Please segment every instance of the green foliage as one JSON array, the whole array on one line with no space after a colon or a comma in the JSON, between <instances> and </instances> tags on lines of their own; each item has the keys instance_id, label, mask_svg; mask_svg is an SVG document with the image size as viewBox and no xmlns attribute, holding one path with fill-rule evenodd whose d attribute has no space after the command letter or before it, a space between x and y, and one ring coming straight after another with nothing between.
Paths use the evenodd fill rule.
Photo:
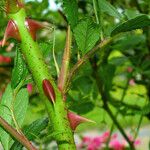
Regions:
<instances>
[{"instance_id":1,"label":"green foliage","mask_svg":"<svg viewBox=\"0 0 150 150\"><path fill-rule=\"evenodd\" d=\"M149 33L150 19L148 14L149 8L149 0L137 1L138 5L132 0L123 1L119 0L95 0L96 10L93 7L93 0L56 0L58 5L62 4L60 11L51 9L50 4L51 1L46 0L40 1L27 1L26 9L29 17L36 19L38 21L44 21L46 26L55 26L55 33L49 31L44 29L38 33L38 37L37 41L46 61L51 61L48 63L50 69L50 73L55 80L57 80L57 74L55 68L52 52L53 44L52 42L46 42L52 40L54 33L56 37L55 48L55 54L59 67L61 67L63 51L65 44L67 23L71 26L72 36L70 70L74 65L74 64L83 58L95 45L99 44L100 38L101 37L104 43L112 36L112 43L104 49L98 51L94 57L96 61L92 64L91 59L88 59L84 65L78 69L72 81L67 94L66 95L66 104L68 109L89 119L93 120L98 124L83 124L76 129L84 133L84 129L97 127L99 130L100 126L104 129L109 128L114 123L103 107L102 93L99 92L98 87L99 86L103 89L103 93L106 97L105 101L107 101L109 107L114 114L119 114L117 118L118 121L124 128L131 125L136 128L139 120L138 117L143 116L143 118L150 117L150 104L148 100L150 93L150 60L149 62L150 54L149 50L150 46L150 31ZM34 83L34 90L30 97L28 113L30 115L25 115L28 104L28 95L26 89L21 89L16 96L14 106L14 115L20 127L22 126L24 117L26 117L24 123L26 126L23 130L24 134L38 146L40 141L45 149L49 149L47 145L53 140L54 134L61 134L59 133L44 132L48 124L48 119L35 120L45 115L45 109L44 105L40 99L39 94L36 88L36 84L33 79L25 80L28 73L23 56L20 53L19 45L16 51L14 46L9 53L7 50L8 45L0 49L0 54L8 57L15 58L15 64L12 63L4 65L0 62L0 88L3 89L10 79L12 67L14 66L11 84L6 89L0 104L0 115L14 127L14 123L12 120L12 115L10 110L12 106L13 96L12 88L16 92L20 86L24 87L29 83ZM0 127L0 138L5 150L9 150L11 145L11 150L20 150L24 147L17 141L13 141L9 135ZM3 13L0 13L1 20L0 21L0 34L2 40L4 31L8 20ZM97 85L97 82L93 75L95 70L94 65L98 68L98 76L101 82L100 85ZM15 45L17 41L10 40L9 42ZM93 22L98 18L100 25ZM126 34L120 34L118 33L127 32ZM45 137L49 138L47 142ZM133 32L128 32L133 30L136 30ZM12 142L14 142L12 147Z\"/></svg>"},{"instance_id":2,"label":"green foliage","mask_svg":"<svg viewBox=\"0 0 150 150\"><path fill-rule=\"evenodd\" d=\"M28 92L26 88L22 88L18 93L16 96L14 106L13 105L14 109L14 114L16 119L19 126L21 126L24 120L26 113L28 105L28 98L29 100L28 96Z\"/></svg>"},{"instance_id":3,"label":"green foliage","mask_svg":"<svg viewBox=\"0 0 150 150\"><path fill-rule=\"evenodd\" d=\"M14 97L13 92L10 85L8 85L6 90L3 96L0 106L0 116L7 121L10 125L15 126L14 120L11 118L15 118L15 120L19 126L20 128L22 124L25 117L26 111L27 111L28 101L28 93L26 89L21 89L17 95L16 94L16 98ZM0 139L5 150L9 150L9 149L11 142L11 138L9 134L1 128L0 129ZM12 113L13 111L13 115Z\"/></svg>"},{"instance_id":4,"label":"green foliage","mask_svg":"<svg viewBox=\"0 0 150 150\"><path fill-rule=\"evenodd\" d=\"M101 66L99 70L100 79L102 80L102 84L104 85L106 93L107 91L108 93L110 89L111 91L112 85L112 83L113 77L115 73L115 66L110 64L105 64Z\"/></svg>"},{"instance_id":5,"label":"green foliage","mask_svg":"<svg viewBox=\"0 0 150 150\"><path fill-rule=\"evenodd\" d=\"M78 10L77 1L75 0L63 0L63 6L64 12L66 16L68 21L72 28L74 28L76 25L78 21Z\"/></svg>"},{"instance_id":6,"label":"green foliage","mask_svg":"<svg viewBox=\"0 0 150 150\"><path fill-rule=\"evenodd\" d=\"M15 89L19 83L23 80L24 80L28 73L28 71L24 60L21 53L20 52L19 46L16 50L16 56L15 61L14 68L12 72L12 75L11 86L14 90Z\"/></svg>"},{"instance_id":7,"label":"green foliage","mask_svg":"<svg viewBox=\"0 0 150 150\"><path fill-rule=\"evenodd\" d=\"M41 118L43 119L39 119L35 121L29 125L24 128L23 131L24 134L29 140L33 140L37 138L42 131L48 126L48 118ZM23 146L17 141L15 141L10 150L22 150Z\"/></svg>"},{"instance_id":8,"label":"green foliage","mask_svg":"<svg viewBox=\"0 0 150 150\"><path fill-rule=\"evenodd\" d=\"M148 115L150 112L150 103L147 104L147 105L143 107L140 111L135 111L136 114L144 115Z\"/></svg>"},{"instance_id":9,"label":"green foliage","mask_svg":"<svg viewBox=\"0 0 150 150\"><path fill-rule=\"evenodd\" d=\"M13 99L13 93L10 85L8 85L4 94L1 101L0 106L0 116L4 119L10 124L12 123L12 119L10 110L9 110L11 107ZM9 142L10 136L4 129L0 127L0 140L3 146L4 150L9 150Z\"/></svg>"},{"instance_id":10,"label":"green foliage","mask_svg":"<svg viewBox=\"0 0 150 150\"><path fill-rule=\"evenodd\" d=\"M101 11L107 13L109 15L117 18L120 19L122 18L121 14L119 13L117 9L106 0L98 0L99 8L100 6Z\"/></svg>"},{"instance_id":11,"label":"green foliage","mask_svg":"<svg viewBox=\"0 0 150 150\"><path fill-rule=\"evenodd\" d=\"M94 23L92 19L88 18L81 20L75 28L74 30L74 34L79 50L81 50L82 54L85 54L86 53L93 48L97 41L99 40L100 36L100 29L99 25L95 24L97 23Z\"/></svg>"},{"instance_id":12,"label":"green foliage","mask_svg":"<svg viewBox=\"0 0 150 150\"><path fill-rule=\"evenodd\" d=\"M125 32L130 31L137 29L139 29L150 26L150 18L146 15L142 15L138 16L123 23L114 28L111 34L112 36L117 34L121 32Z\"/></svg>"},{"instance_id":13,"label":"green foliage","mask_svg":"<svg viewBox=\"0 0 150 150\"><path fill-rule=\"evenodd\" d=\"M50 51L52 51L53 45L52 41L51 43L49 42L42 42L38 44L40 45L39 46L43 53L43 55L45 58L50 55Z\"/></svg>"}]
</instances>

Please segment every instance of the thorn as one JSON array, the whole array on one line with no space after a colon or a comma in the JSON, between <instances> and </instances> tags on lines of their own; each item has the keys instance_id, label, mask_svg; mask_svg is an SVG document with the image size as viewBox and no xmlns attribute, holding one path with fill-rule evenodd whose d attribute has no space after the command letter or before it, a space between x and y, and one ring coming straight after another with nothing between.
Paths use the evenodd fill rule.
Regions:
<instances>
[{"instance_id":1,"label":"thorn","mask_svg":"<svg viewBox=\"0 0 150 150\"><path fill-rule=\"evenodd\" d=\"M30 32L31 35L34 40L36 39L36 32L40 29L44 28L44 25L40 22L30 19L26 19L26 23L25 21L26 27L27 27L29 32Z\"/></svg>"},{"instance_id":2,"label":"thorn","mask_svg":"<svg viewBox=\"0 0 150 150\"><path fill-rule=\"evenodd\" d=\"M45 79L44 79L42 83L43 89L45 94L48 98L54 105L55 101L55 97L56 99L55 93L53 87L50 82L49 80Z\"/></svg>"},{"instance_id":3,"label":"thorn","mask_svg":"<svg viewBox=\"0 0 150 150\"><path fill-rule=\"evenodd\" d=\"M68 115L67 113L68 117L69 120L70 124L70 125L73 131L74 131L79 124L86 122L96 123L96 122L83 117L76 114L72 112L68 111Z\"/></svg>"},{"instance_id":4,"label":"thorn","mask_svg":"<svg viewBox=\"0 0 150 150\"><path fill-rule=\"evenodd\" d=\"M14 39L20 40L20 37L17 25L15 23L13 20L9 20L9 21L6 28L3 40L2 41L2 48L6 43L7 39L12 38L16 38Z\"/></svg>"}]
</instances>

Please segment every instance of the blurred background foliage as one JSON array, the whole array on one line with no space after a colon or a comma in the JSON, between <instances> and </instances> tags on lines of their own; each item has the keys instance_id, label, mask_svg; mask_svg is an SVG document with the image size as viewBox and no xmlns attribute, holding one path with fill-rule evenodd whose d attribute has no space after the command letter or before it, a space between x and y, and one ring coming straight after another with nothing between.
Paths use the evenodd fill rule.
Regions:
<instances>
[{"instance_id":1,"label":"blurred background foliage","mask_svg":"<svg viewBox=\"0 0 150 150\"><path fill-rule=\"evenodd\" d=\"M131 32L124 33L111 44L103 57L98 53L94 56L97 64L100 64L97 73L106 86L107 92L109 92L111 96L108 102L109 106L114 114L115 114L120 124L124 127L131 127L133 133L135 133L139 124L144 125L149 123L150 115L150 100L149 102L150 94L150 26L143 29L138 29ZM32 1L28 0L26 3L26 11L29 17L35 19L44 23L47 27L39 32L37 41L40 45L46 61L49 65L52 76L57 80L57 72L54 63L52 50L54 45L57 62L58 62L60 68L65 43L67 23L62 12L62 1L60 0L53 1L47 0L40 1L36 0ZM91 60L81 67L74 77L72 83L69 88L69 91L67 95L67 104L69 109L96 122L96 124L83 124L78 127L77 132L83 131L90 128L91 129L96 127L105 130L111 128L113 124L113 122L102 106L103 104L93 73L93 69L91 65ZM121 17L122 18L118 18L113 14L104 9L102 15L101 20L103 24L101 27L103 31L103 37L105 38L110 37L110 34L113 28L122 21L133 18L141 14L150 14L150 4L149 0L108 0L118 11ZM4 56L11 57L12 61L8 63L0 62L0 84L1 96L7 84L11 81L12 70L14 63L15 51L18 43L13 39L9 39L10 44L0 49L0 55ZM32 79L28 81L33 84L33 90L31 95L30 93L30 101L24 125L27 125L39 118L46 116L45 108L38 96L36 87ZM94 12L92 0L78 0L78 5L79 19L85 16L91 16L96 23ZM73 36L70 69L83 54L78 49L77 45ZM8 19L6 15L1 10L0 17L0 38L3 38L4 33ZM141 117L143 121L139 123ZM103 60L102 64L100 61Z\"/></svg>"}]
</instances>

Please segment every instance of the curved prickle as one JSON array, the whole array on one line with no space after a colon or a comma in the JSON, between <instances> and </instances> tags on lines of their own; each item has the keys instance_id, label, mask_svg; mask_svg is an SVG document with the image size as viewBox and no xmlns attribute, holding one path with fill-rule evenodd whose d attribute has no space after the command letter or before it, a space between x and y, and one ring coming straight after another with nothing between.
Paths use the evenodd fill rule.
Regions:
<instances>
[{"instance_id":1,"label":"curved prickle","mask_svg":"<svg viewBox=\"0 0 150 150\"><path fill-rule=\"evenodd\" d=\"M94 121L88 119L78 115L72 112L68 111L68 115L67 113L68 117L69 120L70 124L70 125L73 131L74 131L79 124L86 122L90 122L95 123Z\"/></svg>"},{"instance_id":2,"label":"curved prickle","mask_svg":"<svg viewBox=\"0 0 150 150\"><path fill-rule=\"evenodd\" d=\"M3 46L4 46L7 40L7 39L12 38L13 38L19 41L21 40L18 28L16 24L13 20L9 20L8 24L7 25L3 40L2 45ZM37 30L38 30L44 27L43 24L37 21L30 19L26 19L25 24L33 39L35 40L36 38L36 34Z\"/></svg>"},{"instance_id":3,"label":"curved prickle","mask_svg":"<svg viewBox=\"0 0 150 150\"><path fill-rule=\"evenodd\" d=\"M53 105L55 102L55 97L56 99L55 93L53 87L50 82L49 80L45 79L44 79L42 83L43 89L45 94L48 98L51 102L52 100Z\"/></svg>"},{"instance_id":4,"label":"curved prickle","mask_svg":"<svg viewBox=\"0 0 150 150\"><path fill-rule=\"evenodd\" d=\"M30 19L27 18L25 23L27 28L28 28L28 30L30 33L33 39L36 40L36 32L40 29L44 28L44 25L40 22Z\"/></svg>"},{"instance_id":5,"label":"curved prickle","mask_svg":"<svg viewBox=\"0 0 150 150\"><path fill-rule=\"evenodd\" d=\"M9 21L6 28L4 36L2 43L2 46L4 46L7 40L7 39L12 38L16 39L20 41L20 37L17 25L16 24L13 20L9 20Z\"/></svg>"}]
</instances>

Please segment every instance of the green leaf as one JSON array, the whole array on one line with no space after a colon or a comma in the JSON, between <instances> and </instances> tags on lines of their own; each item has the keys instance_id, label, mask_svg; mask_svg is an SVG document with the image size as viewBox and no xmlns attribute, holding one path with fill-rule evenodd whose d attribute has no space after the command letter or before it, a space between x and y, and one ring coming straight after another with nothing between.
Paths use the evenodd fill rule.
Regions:
<instances>
[{"instance_id":1,"label":"green leaf","mask_svg":"<svg viewBox=\"0 0 150 150\"><path fill-rule=\"evenodd\" d=\"M43 119L39 119L30 124L29 126L25 127L23 131L26 137L30 140L32 140L36 138L40 133L42 131L48 126L48 118L41 118ZM18 141L14 141L16 142L12 145L11 150L22 150L22 146L23 147Z\"/></svg>"},{"instance_id":2,"label":"green leaf","mask_svg":"<svg viewBox=\"0 0 150 150\"><path fill-rule=\"evenodd\" d=\"M135 111L136 114L145 115L149 114L150 112L150 102L139 111Z\"/></svg>"},{"instance_id":3,"label":"green leaf","mask_svg":"<svg viewBox=\"0 0 150 150\"><path fill-rule=\"evenodd\" d=\"M105 64L101 66L100 67L99 72L100 78L103 82L106 93L107 92L110 90L111 90L112 86L112 82L115 72L116 67L114 65L110 64Z\"/></svg>"},{"instance_id":4,"label":"green leaf","mask_svg":"<svg viewBox=\"0 0 150 150\"><path fill-rule=\"evenodd\" d=\"M136 17L125 22L119 25L114 29L113 30L111 33L111 36L113 36L121 32L125 32L130 31L137 29L143 28L149 26L150 26L150 18L146 15L141 15L137 17Z\"/></svg>"},{"instance_id":5,"label":"green leaf","mask_svg":"<svg viewBox=\"0 0 150 150\"><path fill-rule=\"evenodd\" d=\"M51 51L53 47L53 43L51 42L42 42L38 44L40 45L39 46L42 51L44 57L48 57L46 56L50 55L50 51Z\"/></svg>"},{"instance_id":6,"label":"green leaf","mask_svg":"<svg viewBox=\"0 0 150 150\"><path fill-rule=\"evenodd\" d=\"M104 0L98 0L99 8L100 6L101 11L105 12L111 16L115 17L119 19L123 18L122 17L121 15L114 6L109 3L108 1Z\"/></svg>"},{"instance_id":7,"label":"green leaf","mask_svg":"<svg viewBox=\"0 0 150 150\"><path fill-rule=\"evenodd\" d=\"M10 124L11 124L12 120L12 119L9 108L10 108L13 100L13 96L11 87L9 84L6 89L4 94L3 95L0 105L0 116ZM10 136L4 129L0 127L0 140L2 144L4 149L7 150L9 150L9 140Z\"/></svg>"},{"instance_id":8,"label":"green leaf","mask_svg":"<svg viewBox=\"0 0 150 150\"><path fill-rule=\"evenodd\" d=\"M17 48L16 51L16 56L15 61L14 68L12 72L12 75L11 86L14 90L15 89L19 83L23 80L24 80L28 73L28 70L24 61L20 52L19 48Z\"/></svg>"},{"instance_id":9,"label":"green leaf","mask_svg":"<svg viewBox=\"0 0 150 150\"><path fill-rule=\"evenodd\" d=\"M0 116L7 121L10 125L14 126L14 124L12 120L12 115L10 109L11 111L13 107L14 112L14 116L19 126L21 127L22 124L25 117L26 111L27 111L28 101L28 94L27 89L21 89L17 95L15 100L14 102L13 93L10 85L9 84L2 98L0 106ZM8 150L12 142L12 140L10 136L4 129L0 128L0 139L5 150Z\"/></svg>"},{"instance_id":10,"label":"green leaf","mask_svg":"<svg viewBox=\"0 0 150 150\"><path fill-rule=\"evenodd\" d=\"M75 39L77 43L79 50L81 50L83 54L84 54L93 48L97 41L99 40L100 36L100 29L99 25L98 25L92 21L92 19L87 18L85 19L80 21L76 27L75 26L74 33Z\"/></svg>"},{"instance_id":11,"label":"green leaf","mask_svg":"<svg viewBox=\"0 0 150 150\"><path fill-rule=\"evenodd\" d=\"M63 0L63 5L65 16L66 16L68 21L72 28L74 28L76 25L78 21L78 8L77 1L75 0Z\"/></svg>"},{"instance_id":12,"label":"green leaf","mask_svg":"<svg viewBox=\"0 0 150 150\"><path fill-rule=\"evenodd\" d=\"M14 114L18 124L20 125L18 126L21 126L25 117L26 112L27 110L29 98L27 89L25 88L24 88L20 90L17 95L15 100L14 107Z\"/></svg>"}]
</instances>

